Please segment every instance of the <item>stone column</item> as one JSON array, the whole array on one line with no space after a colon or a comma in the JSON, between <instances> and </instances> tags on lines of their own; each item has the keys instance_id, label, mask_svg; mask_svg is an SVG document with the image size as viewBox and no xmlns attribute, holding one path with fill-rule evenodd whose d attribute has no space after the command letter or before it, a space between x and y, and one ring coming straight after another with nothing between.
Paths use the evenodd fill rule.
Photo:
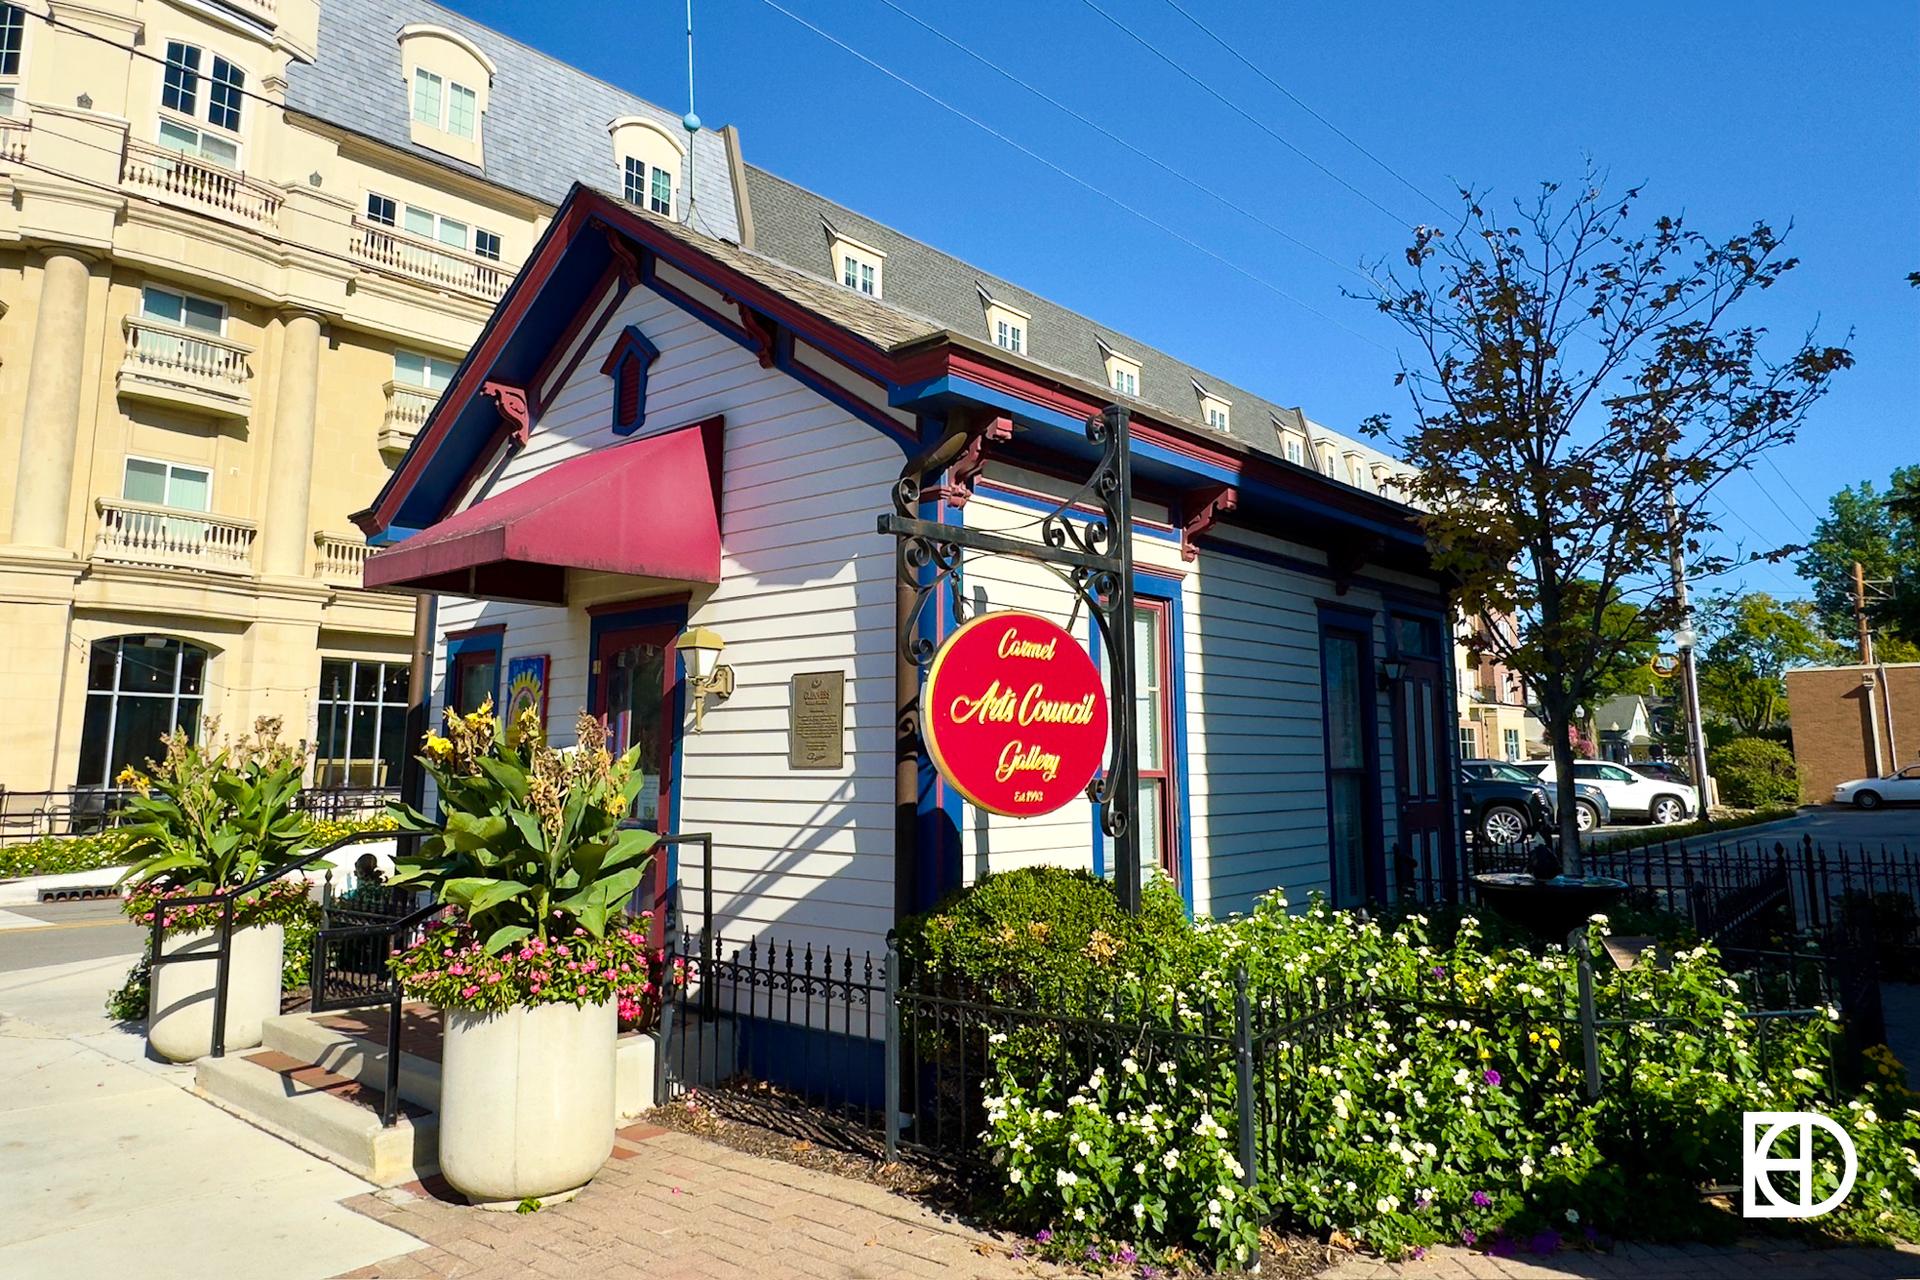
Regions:
<instances>
[{"instance_id":1,"label":"stone column","mask_svg":"<svg viewBox=\"0 0 1920 1280\"><path fill-rule=\"evenodd\" d=\"M284 321L280 355L280 369L262 537L261 573L266 576L306 577L312 534L309 518L314 456L321 332L319 318L309 313L296 313Z\"/></svg>"},{"instance_id":2,"label":"stone column","mask_svg":"<svg viewBox=\"0 0 1920 1280\"><path fill-rule=\"evenodd\" d=\"M84 348L89 299L90 272L86 259L64 251L51 251L45 260L23 412L18 472L10 538L12 544L66 549L84 370Z\"/></svg>"}]
</instances>

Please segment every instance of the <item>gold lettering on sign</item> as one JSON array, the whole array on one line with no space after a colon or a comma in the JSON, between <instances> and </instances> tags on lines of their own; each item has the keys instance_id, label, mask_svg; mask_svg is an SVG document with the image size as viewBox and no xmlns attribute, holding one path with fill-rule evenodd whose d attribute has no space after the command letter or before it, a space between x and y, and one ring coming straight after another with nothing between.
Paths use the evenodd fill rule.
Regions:
<instances>
[{"instance_id":1,"label":"gold lettering on sign","mask_svg":"<svg viewBox=\"0 0 1920 1280\"><path fill-rule=\"evenodd\" d=\"M1057 777L1060 765L1059 754L1047 752L1038 744L1024 745L1016 740L1008 743L1001 753L995 773L996 781L1007 782L1020 773L1038 773L1044 781L1051 782Z\"/></svg>"},{"instance_id":2,"label":"gold lettering on sign","mask_svg":"<svg viewBox=\"0 0 1920 1280\"><path fill-rule=\"evenodd\" d=\"M1010 627L1002 634L997 651L1001 658L1015 657L1051 661L1055 655L1056 637L1040 642L1019 639L1017 627Z\"/></svg>"},{"instance_id":3,"label":"gold lettering on sign","mask_svg":"<svg viewBox=\"0 0 1920 1280\"><path fill-rule=\"evenodd\" d=\"M950 715L958 723L1034 725L1039 724L1085 725L1092 722L1095 710L1095 697L1091 692L1077 699L1047 699L1043 683L1035 682L1019 695L996 680L979 696L956 695L950 705Z\"/></svg>"}]
</instances>

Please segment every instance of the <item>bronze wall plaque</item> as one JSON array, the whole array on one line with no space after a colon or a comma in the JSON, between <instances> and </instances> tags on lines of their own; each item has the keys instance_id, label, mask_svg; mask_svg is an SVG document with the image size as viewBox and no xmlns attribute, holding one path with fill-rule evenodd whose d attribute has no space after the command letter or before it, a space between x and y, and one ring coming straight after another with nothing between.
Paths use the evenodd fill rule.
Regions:
<instances>
[{"instance_id":1,"label":"bronze wall plaque","mask_svg":"<svg viewBox=\"0 0 1920 1280\"><path fill-rule=\"evenodd\" d=\"M790 683L789 732L789 764L791 769L839 769L844 761L845 699L843 671L824 671L794 674Z\"/></svg>"}]
</instances>

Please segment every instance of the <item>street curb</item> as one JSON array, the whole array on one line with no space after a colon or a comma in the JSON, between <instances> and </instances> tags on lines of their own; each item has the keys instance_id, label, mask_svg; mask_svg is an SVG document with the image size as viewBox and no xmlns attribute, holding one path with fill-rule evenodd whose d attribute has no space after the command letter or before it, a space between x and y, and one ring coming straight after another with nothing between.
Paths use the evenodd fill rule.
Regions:
<instances>
[{"instance_id":1,"label":"street curb","mask_svg":"<svg viewBox=\"0 0 1920 1280\"><path fill-rule=\"evenodd\" d=\"M41 890L86 887L115 887L117 880L128 868L122 865L99 868L91 871L33 876L0 882L0 907L37 904Z\"/></svg>"}]
</instances>

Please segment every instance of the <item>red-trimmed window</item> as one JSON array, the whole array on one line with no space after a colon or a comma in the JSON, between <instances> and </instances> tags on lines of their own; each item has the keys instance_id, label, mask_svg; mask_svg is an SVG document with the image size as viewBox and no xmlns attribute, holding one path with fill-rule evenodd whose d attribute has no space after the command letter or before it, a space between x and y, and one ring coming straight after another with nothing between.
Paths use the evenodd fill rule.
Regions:
<instances>
[{"instance_id":1,"label":"red-trimmed window","mask_svg":"<svg viewBox=\"0 0 1920 1280\"><path fill-rule=\"evenodd\" d=\"M1172 684L1168 604L1164 601L1137 601L1134 609L1135 717L1138 775L1138 846L1144 880L1157 868L1179 885L1178 799L1174 782Z\"/></svg>"}]
</instances>

